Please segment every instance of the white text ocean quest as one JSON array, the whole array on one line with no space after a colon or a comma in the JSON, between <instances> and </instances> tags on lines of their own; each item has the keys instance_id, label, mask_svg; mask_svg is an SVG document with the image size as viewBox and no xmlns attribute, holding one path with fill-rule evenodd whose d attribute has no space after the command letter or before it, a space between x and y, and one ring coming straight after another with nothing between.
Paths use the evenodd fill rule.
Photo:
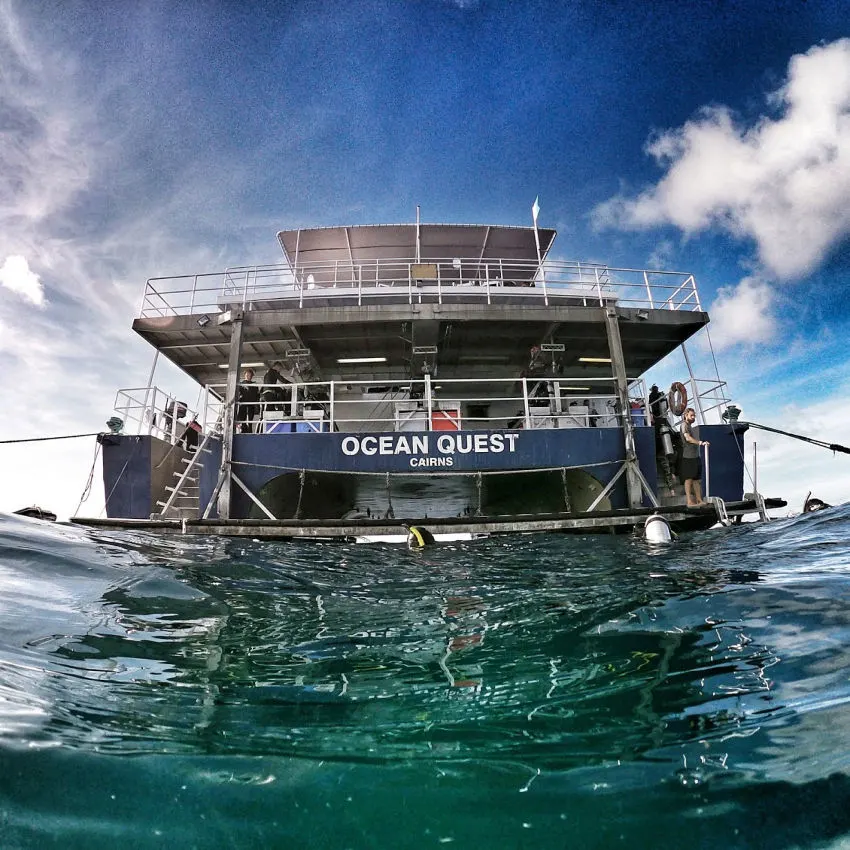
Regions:
<instances>
[{"instance_id":1,"label":"white text ocean quest","mask_svg":"<svg viewBox=\"0 0 850 850\"><path fill-rule=\"evenodd\" d=\"M341 443L342 453L347 456L410 455L409 465L413 468L440 467L450 467L454 465L453 454L514 453L519 437L517 433L458 433L410 435L388 435L346 436ZM436 451L435 455L431 454L432 449Z\"/></svg>"}]
</instances>

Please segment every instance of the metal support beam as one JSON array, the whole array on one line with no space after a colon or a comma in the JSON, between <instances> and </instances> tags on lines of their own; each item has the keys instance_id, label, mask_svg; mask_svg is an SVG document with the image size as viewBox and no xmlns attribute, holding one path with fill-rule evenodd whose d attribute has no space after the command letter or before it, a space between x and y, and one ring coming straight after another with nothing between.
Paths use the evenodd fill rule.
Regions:
<instances>
[{"instance_id":1,"label":"metal support beam","mask_svg":"<svg viewBox=\"0 0 850 850\"><path fill-rule=\"evenodd\" d=\"M253 503L257 505L260 509L269 519L274 520L278 519L266 506L259 498L255 496L251 490L241 481L235 473L231 471L230 478L235 483L243 490Z\"/></svg>"},{"instance_id":2,"label":"metal support beam","mask_svg":"<svg viewBox=\"0 0 850 850\"><path fill-rule=\"evenodd\" d=\"M628 393L628 384L617 311L615 307L606 307L605 312L606 330L618 400L623 419L622 426L625 444L626 462L626 481L629 507L634 508L640 507L642 502L641 493L641 477L637 465L637 459L633 424Z\"/></svg>"},{"instance_id":3,"label":"metal support beam","mask_svg":"<svg viewBox=\"0 0 850 850\"><path fill-rule=\"evenodd\" d=\"M218 515L220 519L230 519L231 495L231 464L233 453L233 442L235 426L243 331L243 315L241 311L234 311L231 326L231 336L225 397L222 443L222 452L218 483Z\"/></svg>"}]
</instances>

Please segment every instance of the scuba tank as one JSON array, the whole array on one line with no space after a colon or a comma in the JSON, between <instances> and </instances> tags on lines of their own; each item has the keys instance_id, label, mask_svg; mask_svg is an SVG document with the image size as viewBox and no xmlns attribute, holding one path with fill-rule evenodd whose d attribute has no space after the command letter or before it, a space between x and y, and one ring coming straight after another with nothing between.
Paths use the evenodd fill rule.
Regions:
<instances>
[{"instance_id":1,"label":"scuba tank","mask_svg":"<svg viewBox=\"0 0 850 850\"><path fill-rule=\"evenodd\" d=\"M662 448L665 456L672 456L676 453L673 445L672 430L668 422L663 420L659 429L659 435Z\"/></svg>"}]
</instances>

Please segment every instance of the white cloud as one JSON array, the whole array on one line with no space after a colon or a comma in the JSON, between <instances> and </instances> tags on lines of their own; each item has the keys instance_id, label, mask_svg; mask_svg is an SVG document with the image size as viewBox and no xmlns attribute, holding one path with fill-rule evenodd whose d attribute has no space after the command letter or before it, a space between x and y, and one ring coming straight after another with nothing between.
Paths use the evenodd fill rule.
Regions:
<instances>
[{"instance_id":1,"label":"white cloud","mask_svg":"<svg viewBox=\"0 0 850 850\"><path fill-rule=\"evenodd\" d=\"M689 234L716 227L755 242L762 265L779 278L792 278L811 272L850 232L850 60L850 39L845 38L791 58L786 85L769 98L779 117L765 116L748 127L737 125L728 107L708 107L681 128L664 131L648 145L647 151L666 171L663 179L634 198L618 195L594 209L596 225L641 229L670 223Z\"/></svg>"},{"instance_id":2,"label":"white cloud","mask_svg":"<svg viewBox=\"0 0 850 850\"><path fill-rule=\"evenodd\" d=\"M0 269L0 285L19 295L26 300L37 306L45 305L44 292L39 276L30 269L26 258L19 255L12 255L7 257Z\"/></svg>"},{"instance_id":3,"label":"white cloud","mask_svg":"<svg viewBox=\"0 0 850 850\"><path fill-rule=\"evenodd\" d=\"M710 330L712 342L720 348L736 345L748 346L771 343L775 339L777 328L777 322L771 310L774 297L773 292L767 284L753 277L745 277L736 285L720 289L710 310L711 318Z\"/></svg>"},{"instance_id":4,"label":"white cloud","mask_svg":"<svg viewBox=\"0 0 850 850\"><path fill-rule=\"evenodd\" d=\"M759 489L765 496L780 496L788 501L788 508L777 513L799 513L808 491L831 504L845 503L850 499L847 483L850 470L850 456L772 433L751 429L747 435L747 461L752 469L752 444L757 442L758 474ZM830 443L848 444L845 423L850 419L849 384L838 384L818 403L803 405L790 401L784 405L761 409L755 408L745 411L744 418L786 431ZM751 489L748 481L744 489Z\"/></svg>"}]
</instances>

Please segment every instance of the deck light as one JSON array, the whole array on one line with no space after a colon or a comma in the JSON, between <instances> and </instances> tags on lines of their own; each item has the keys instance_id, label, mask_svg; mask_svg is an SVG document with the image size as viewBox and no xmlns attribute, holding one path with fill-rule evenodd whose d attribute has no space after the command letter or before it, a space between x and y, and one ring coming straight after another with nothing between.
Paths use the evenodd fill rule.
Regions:
<instances>
[{"instance_id":1,"label":"deck light","mask_svg":"<svg viewBox=\"0 0 850 850\"><path fill-rule=\"evenodd\" d=\"M378 363L382 363L387 361L387 357L355 357L353 358L338 358L336 363L343 364L355 364Z\"/></svg>"},{"instance_id":2,"label":"deck light","mask_svg":"<svg viewBox=\"0 0 850 850\"><path fill-rule=\"evenodd\" d=\"M202 328L206 326L210 323L211 319L208 315L201 315L197 320L197 325Z\"/></svg>"},{"instance_id":3,"label":"deck light","mask_svg":"<svg viewBox=\"0 0 850 850\"><path fill-rule=\"evenodd\" d=\"M593 357L578 357L579 362L590 363L612 363L611 358Z\"/></svg>"}]
</instances>

